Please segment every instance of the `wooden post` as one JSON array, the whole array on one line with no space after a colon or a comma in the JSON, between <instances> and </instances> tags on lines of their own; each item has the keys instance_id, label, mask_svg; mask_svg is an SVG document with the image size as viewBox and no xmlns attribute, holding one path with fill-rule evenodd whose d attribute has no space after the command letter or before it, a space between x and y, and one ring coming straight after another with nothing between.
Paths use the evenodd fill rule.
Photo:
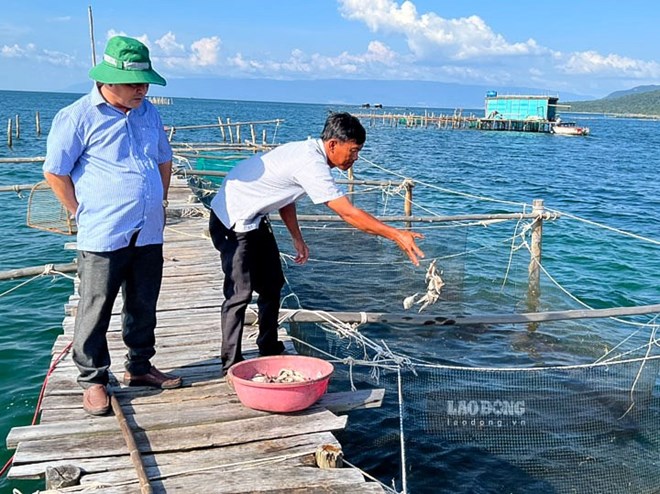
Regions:
<instances>
[{"instance_id":1,"label":"wooden post","mask_svg":"<svg viewBox=\"0 0 660 494\"><path fill-rule=\"evenodd\" d=\"M74 465L58 465L54 467L47 467L45 473L46 489L50 490L53 489L60 489L79 485L82 472L80 468Z\"/></svg>"},{"instance_id":2,"label":"wooden post","mask_svg":"<svg viewBox=\"0 0 660 494\"><path fill-rule=\"evenodd\" d=\"M256 145L256 135L255 131L254 124L250 124L251 140L253 145Z\"/></svg>"},{"instance_id":3,"label":"wooden post","mask_svg":"<svg viewBox=\"0 0 660 494\"><path fill-rule=\"evenodd\" d=\"M262 132L262 144L266 145L267 143L267 133L265 127Z\"/></svg>"},{"instance_id":4,"label":"wooden post","mask_svg":"<svg viewBox=\"0 0 660 494\"><path fill-rule=\"evenodd\" d=\"M533 213L536 217L532 224L531 241L531 257L528 272L529 276L528 287L527 305L530 312L538 312L540 293L540 268L542 256L542 234L543 224L544 202L541 198L533 200ZM537 324L533 323L528 326L531 331L537 329Z\"/></svg>"},{"instance_id":5,"label":"wooden post","mask_svg":"<svg viewBox=\"0 0 660 494\"><path fill-rule=\"evenodd\" d=\"M349 181L350 181L348 185L348 199L352 204L352 200L354 189L354 183L353 185L354 178L354 174L353 169L352 167L348 169L347 176Z\"/></svg>"},{"instance_id":6,"label":"wooden post","mask_svg":"<svg viewBox=\"0 0 660 494\"><path fill-rule=\"evenodd\" d=\"M343 453L341 449L331 444L327 444L318 446L315 455L317 466L322 469L335 468L342 468L343 464Z\"/></svg>"},{"instance_id":7,"label":"wooden post","mask_svg":"<svg viewBox=\"0 0 660 494\"><path fill-rule=\"evenodd\" d=\"M408 217L412 216L412 206L413 194L414 182L411 180L406 180L403 185L405 189L404 212L404 216ZM411 222L406 222L405 224L406 228L411 228Z\"/></svg>"},{"instance_id":8,"label":"wooden post","mask_svg":"<svg viewBox=\"0 0 660 494\"><path fill-rule=\"evenodd\" d=\"M231 121L231 119L229 117L226 119L227 123L227 127L229 135L229 142L233 144L234 142L234 140L232 128L230 123Z\"/></svg>"},{"instance_id":9,"label":"wooden post","mask_svg":"<svg viewBox=\"0 0 660 494\"><path fill-rule=\"evenodd\" d=\"M241 142L241 129L240 125L236 125L236 142L240 144Z\"/></svg>"},{"instance_id":10,"label":"wooden post","mask_svg":"<svg viewBox=\"0 0 660 494\"><path fill-rule=\"evenodd\" d=\"M36 121L36 132L39 137L41 134L41 130L40 115L39 111L36 111L35 117Z\"/></svg>"},{"instance_id":11,"label":"wooden post","mask_svg":"<svg viewBox=\"0 0 660 494\"><path fill-rule=\"evenodd\" d=\"M12 129L12 119L10 118L8 119L7 136L7 143L8 147L12 147L13 142Z\"/></svg>"},{"instance_id":12,"label":"wooden post","mask_svg":"<svg viewBox=\"0 0 660 494\"><path fill-rule=\"evenodd\" d=\"M15 117L15 125L16 123L15 131L15 135L16 139L20 139L20 118L18 114Z\"/></svg>"},{"instance_id":13,"label":"wooden post","mask_svg":"<svg viewBox=\"0 0 660 494\"><path fill-rule=\"evenodd\" d=\"M224 128L221 117L218 117L218 122L222 137L222 142L226 141L226 137Z\"/></svg>"}]
</instances>

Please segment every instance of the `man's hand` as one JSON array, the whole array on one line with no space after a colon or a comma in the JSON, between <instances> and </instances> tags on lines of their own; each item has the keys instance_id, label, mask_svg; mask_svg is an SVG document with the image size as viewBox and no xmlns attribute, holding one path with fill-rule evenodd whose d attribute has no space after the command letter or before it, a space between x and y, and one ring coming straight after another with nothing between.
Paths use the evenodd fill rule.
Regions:
<instances>
[{"instance_id":1,"label":"man's hand","mask_svg":"<svg viewBox=\"0 0 660 494\"><path fill-rule=\"evenodd\" d=\"M425 256L422 250L415 244L415 239L422 239L423 235L417 232L399 229L397 231L397 235L394 240L400 248L402 250L406 253L415 266L419 266L419 257L424 258Z\"/></svg>"},{"instance_id":2,"label":"man's hand","mask_svg":"<svg viewBox=\"0 0 660 494\"><path fill-rule=\"evenodd\" d=\"M304 264L308 260L309 256L309 250L307 245L301 237L300 239L294 239L293 242L297 255L294 259L294 262L298 264Z\"/></svg>"}]
</instances>

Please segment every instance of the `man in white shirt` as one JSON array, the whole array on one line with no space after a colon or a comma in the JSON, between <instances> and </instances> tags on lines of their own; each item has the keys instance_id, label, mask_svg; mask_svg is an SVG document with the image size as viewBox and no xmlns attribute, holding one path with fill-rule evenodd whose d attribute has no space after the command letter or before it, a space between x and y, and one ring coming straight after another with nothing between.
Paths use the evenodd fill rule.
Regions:
<instances>
[{"instance_id":1,"label":"man in white shirt","mask_svg":"<svg viewBox=\"0 0 660 494\"><path fill-rule=\"evenodd\" d=\"M278 211L292 238L296 253L295 262L301 264L306 262L309 256L309 249L303 238L297 218L295 201L306 193L315 204L324 203L349 224L367 233L378 235L393 241L404 251L415 265L419 264L418 257L425 256L415 242L415 238L422 238L421 234L388 226L366 212L354 206L337 186L330 170L335 167L346 172L357 159L366 139L366 131L357 118L347 113L334 113L328 117L320 138L284 144L264 154L256 155L237 164L228 174L213 201L209 228L214 247L220 251L224 278L224 301L221 313L221 321L223 334L221 355L224 374L233 365L243 360L241 345L245 311L252 298L252 291L258 292L259 326L258 347L261 355L276 355L284 352L284 346L277 336L280 294L284 281L278 248L267 218L268 213Z\"/></svg>"}]
</instances>

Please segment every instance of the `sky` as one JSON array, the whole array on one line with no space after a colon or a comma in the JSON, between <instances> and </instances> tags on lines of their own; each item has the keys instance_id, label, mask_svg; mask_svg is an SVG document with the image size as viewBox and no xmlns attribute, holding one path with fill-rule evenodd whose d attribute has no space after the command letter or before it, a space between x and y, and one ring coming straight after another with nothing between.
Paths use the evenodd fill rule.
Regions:
<instances>
[{"instance_id":1,"label":"sky","mask_svg":"<svg viewBox=\"0 0 660 494\"><path fill-rule=\"evenodd\" d=\"M59 91L88 81L87 73L92 63L88 7L93 13L96 60L100 61L107 39L118 34L136 37L149 46L154 68L168 80L195 78L306 80L327 79L410 80L478 85L540 87L555 91L602 97L614 91L660 82L660 3L656 0L582 0L543 2L515 0L408 0L161 0L157 2L142 0L3 0L0 15L0 90Z\"/></svg>"}]
</instances>

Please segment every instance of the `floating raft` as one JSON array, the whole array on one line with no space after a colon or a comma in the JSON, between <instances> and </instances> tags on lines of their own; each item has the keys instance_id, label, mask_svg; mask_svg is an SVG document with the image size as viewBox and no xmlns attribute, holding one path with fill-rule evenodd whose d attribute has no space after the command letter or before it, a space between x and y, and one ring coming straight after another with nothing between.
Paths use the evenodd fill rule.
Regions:
<instances>
[{"instance_id":1,"label":"floating raft","mask_svg":"<svg viewBox=\"0 0 660 494\"><path fill-rule=\"evenodd\" d=\"M362 472L354 468L318 468L317 461L319 449L339 450L340 444L331 432L345 428L348 418L338 412L381 405L383 390L326 394L318 403L305 411L289 414L273 414L244 407L221 375L220 348L221 341L220 308L222 301L222 274L219 257L206 233L208 219L191 214L190 191L181 179L171 190L164 250L165 263L163 284L158 306L157 352L152 364L183 377L184 387L173 390L158 390L142 387L126 387L118 382L122 378L125 349L120 334L120 300L115 306L108 336L112 360L111 389L120 413L103 417L90 417L82 410L82 391L76 382L77 371L68 352L60 361L48 379L39 425L13 428L7 438L7 448L16 449L13 465L8 474L9 479L38 479L66 465L81 470L80 487L67 487L66 492L93 488L98 493L169 492L212 492L216 493L259 492L298 493L303 492L368 493L385 492L379 483L367 482ZM71 342L78 296L74 293L66 307L63 333L53 345L53 362ZM246 358L257 357L256 329L248 326L245 331L243 345ZM135 450L121 429L121 414L125 417ZM292 345L283 331L281 337L291 352ZM52 487L48 492L61 492Z\"/></svg>"}]
</instances>

